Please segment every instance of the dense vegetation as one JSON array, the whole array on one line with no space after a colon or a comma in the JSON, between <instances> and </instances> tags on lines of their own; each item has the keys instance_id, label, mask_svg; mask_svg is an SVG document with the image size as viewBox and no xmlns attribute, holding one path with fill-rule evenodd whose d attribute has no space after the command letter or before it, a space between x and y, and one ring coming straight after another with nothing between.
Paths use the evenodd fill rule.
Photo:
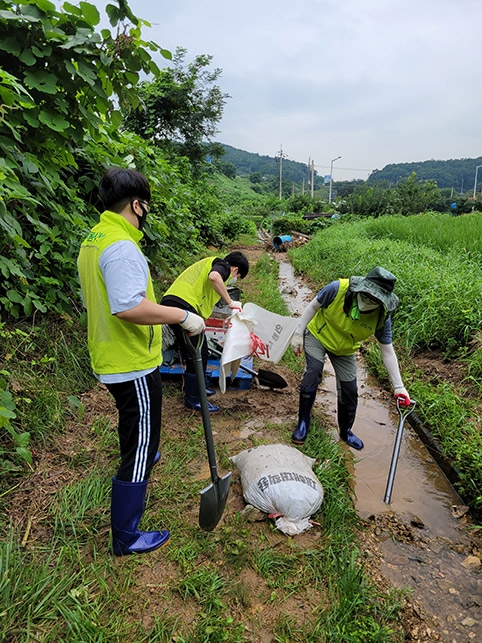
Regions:
<instances>
[{"instance_id":1,"label":"dense vegetation","mask_svg":"<svg viewBox=\"0 0 482 643\"><path fill-rule=\"evenodd\" d=\"M2 66L0 70L0 95L1 99L0 140L3 155L0 161L0 297L2 319L28 317L36 311L73 314L80 308L75 260L80 242L86 230L97 220L100 206L95 188L103 171L111 165L135 167L150 177L153 195L145 251L159 272L172 273L207 244L229 238L231 222L239 230L241 224L234 215L228 219L216 194L185 156L166 155L163 148L127 129L127 115L139 106L138 84L142 74L162 76L150 54L158 51L168 60L172 55L158 45L142 40L141 27L147 23L135 17L124 2L105 7L113 29L97 30L101 16L94 5L82 1L78 7L66 2L60 11L48 0L22 0L15 2L0 0L0 46ZM209 114L202 118L196 113L191 124L199 129L215 117ZM190 67L184 74L195 86L197 76ZM194 113L196 93L185 98ZM173 244L176 248L177 266L171 262ZM182 79L169 79L174 90ZM210 61L203 59L202 72Z\"/></svg>"}]
</instances>

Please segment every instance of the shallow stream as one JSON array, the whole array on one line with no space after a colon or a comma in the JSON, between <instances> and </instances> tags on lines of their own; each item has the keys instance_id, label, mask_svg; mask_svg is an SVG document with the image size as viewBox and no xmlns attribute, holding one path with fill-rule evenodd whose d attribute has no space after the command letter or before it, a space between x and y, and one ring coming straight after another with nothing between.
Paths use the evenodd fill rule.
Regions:
<instances>
[{"instance_id":1,"label":"shallow stream","mask_svg":"<svg viewBox=\"0 0 482 643\"><path fill-rule=\"evenodd\" d=\"M356 421L352 431L364 441L364 450L355 451L346 446L351 461L356 509L361 517L376 522L384 576L398 586L412 587L414 596L424 610L436 616L440 627L430 640L457 643L472 641L482 642L482 575L480 569L469 567L467 548L468 537L464 523L462 501L406 419L389 504L384 501L397 430L400 420L391 395L381 389L368 375L362 359L358 357L359 402ZM285 255L278 254L279 268L279 288L293 315L300 315L315 294L299 281ZM327 359L324 376L314 407L323 409L336 427L336 394L335 379L331 364ZM333 437L338 440L338 433L334 428Z\"/></svg>"}]
</instances>

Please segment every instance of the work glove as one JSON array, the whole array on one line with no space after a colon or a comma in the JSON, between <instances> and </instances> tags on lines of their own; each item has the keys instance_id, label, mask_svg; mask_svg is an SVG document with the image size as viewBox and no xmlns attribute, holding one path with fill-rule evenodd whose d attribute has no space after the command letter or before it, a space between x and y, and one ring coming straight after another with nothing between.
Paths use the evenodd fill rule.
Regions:
<instances>
[{"instance_id":1,"label":"work glove","mask_svg":"<svg viewBox=\"0 0 482 643\"><path fill-rule=\"evenodd\" d=\"M239 301L237 301L233 300L229 306L229 307L233 312L234 313L241 313L242 311L242 303Z\"/></svg>"},{"instance_id":2,"label":"work glove","mask_svg":"<svg viewBox=\"0 0 482 643\"><path fill-rule=\"evenodd\" d=\"M394 394L395 398L398 402L400 407L406 407L410 406L411 402L410 398L406 389L402 386L394 388Z\"/></svg>"},{"instance_id":3,"label":"work glove","mask_svg":"<svg viewBox=\"0 0 482 643\"><path fill-rule=\"evenodd\" d=\"M303 351L303 334L296 332L292 335L291 342L291 346L294 353L297 356L301 355Z\"/></svg>"},{"instance_id":4,"label":"work glove","mask_svg":"<svg viewBox=\"0 0 482 643\"><path fill-rule=\"evenodd\" d=\"M181 327L185 330L191 335L197 335L201 333L205 330L205 323L203 318L196 314L186 311L186 317L184 321L180 323Z\"/></svg>"}]
</instances>

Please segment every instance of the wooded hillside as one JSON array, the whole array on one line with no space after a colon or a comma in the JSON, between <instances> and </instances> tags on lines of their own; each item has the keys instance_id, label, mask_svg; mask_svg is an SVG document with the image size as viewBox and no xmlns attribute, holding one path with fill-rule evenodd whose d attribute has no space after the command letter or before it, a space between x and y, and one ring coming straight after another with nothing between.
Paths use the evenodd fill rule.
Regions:
<instances>
[{"instance_id":1,"label":"wooded hillside","mask_svg":"<svg viewBox=\"0 0 482 643\"><path fill-rule=\"evenodd\" d=\"M474 159L469 158L444 160L430 160L407 163L389 164L382 169L373 171L366 182L373 183L387 182L392 187L401 180L405 180L415 172L418 180L435 180L439 188L453 188L454 192L461 194L473 191L476 167L482 165L482 156ZM226 153L222 160L234 164L238 176L249 176L257 173L266 178L278 178L280 170L279 165L280 159L276 156L265 156L238 149L222 143ZM307 186L310 179L308 161L305 163L283 158L283 177L288 182L301 183L304 179ZM314 170L315 189L323 186L323 177L318 175ZM478 188L482 186L482 170L478 175L477 179Z\"/></svg>"}]
</instances>

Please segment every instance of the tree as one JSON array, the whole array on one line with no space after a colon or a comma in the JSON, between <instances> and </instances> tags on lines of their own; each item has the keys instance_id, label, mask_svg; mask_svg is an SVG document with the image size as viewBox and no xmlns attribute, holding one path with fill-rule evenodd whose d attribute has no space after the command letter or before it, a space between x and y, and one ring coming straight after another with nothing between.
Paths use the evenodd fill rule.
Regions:
<instances>
[{"instance_id":1,"label":"tree","mask_svg":"<svg viewBox=\"0 0 482 643\"><path fill-rule=\"evenodd\" d=\"M116 126L121 122L120 106L138 104L137 85L141 73L149 74L158 70L149 52L159 52L169 59L170 53L156 45L142 40L140 30L145 22L133 16L124 0L117 6L108 3L106 10L112 26L118 28L114 36L109 29L95 30L101 19L97 8L86 1L76 6L66 2L60 11L48 0L0 0L0 141L2 152L0 170L0 309L13 316L29 315L36 310L70 311L78 290L75 258L81 235L88 222L89 198L95 183L86 148L99 140L96 176L103 161L110 164L115 155L105 151L115 147Z\"/></svg>"},{"instance_id":2,"label":"tree","mask_svg":"<svg viewBox=\"0 0 482 643\"><path fill-rule=\"evenodd\" d=\"M213 56L198 55L192 63L186 64L187 50L178 47L173 58L173 67L162 69L153 81L144 81L139 87L139 105L130 110L124 110L124 126L158 145L172 154L188 157L195 167L202 163L211 148L206 148L206 144L218 133L217 126L222 117L224 104L229 97L215 84L221 73L220 69L208 69Z\"/></svg>"},{"instance_id":3,"label":"tree","mask_svg":"<svg viewBox=\"0 0 482 643\"><path fill-rule=\"evenodd\" d=\"M403 181L399 182L394 190L394 209L404 215L418 214L425 211L440 200L440 191L435 180L418 181L415 171L410 176Z\"/></svg>"}]
</instances>

